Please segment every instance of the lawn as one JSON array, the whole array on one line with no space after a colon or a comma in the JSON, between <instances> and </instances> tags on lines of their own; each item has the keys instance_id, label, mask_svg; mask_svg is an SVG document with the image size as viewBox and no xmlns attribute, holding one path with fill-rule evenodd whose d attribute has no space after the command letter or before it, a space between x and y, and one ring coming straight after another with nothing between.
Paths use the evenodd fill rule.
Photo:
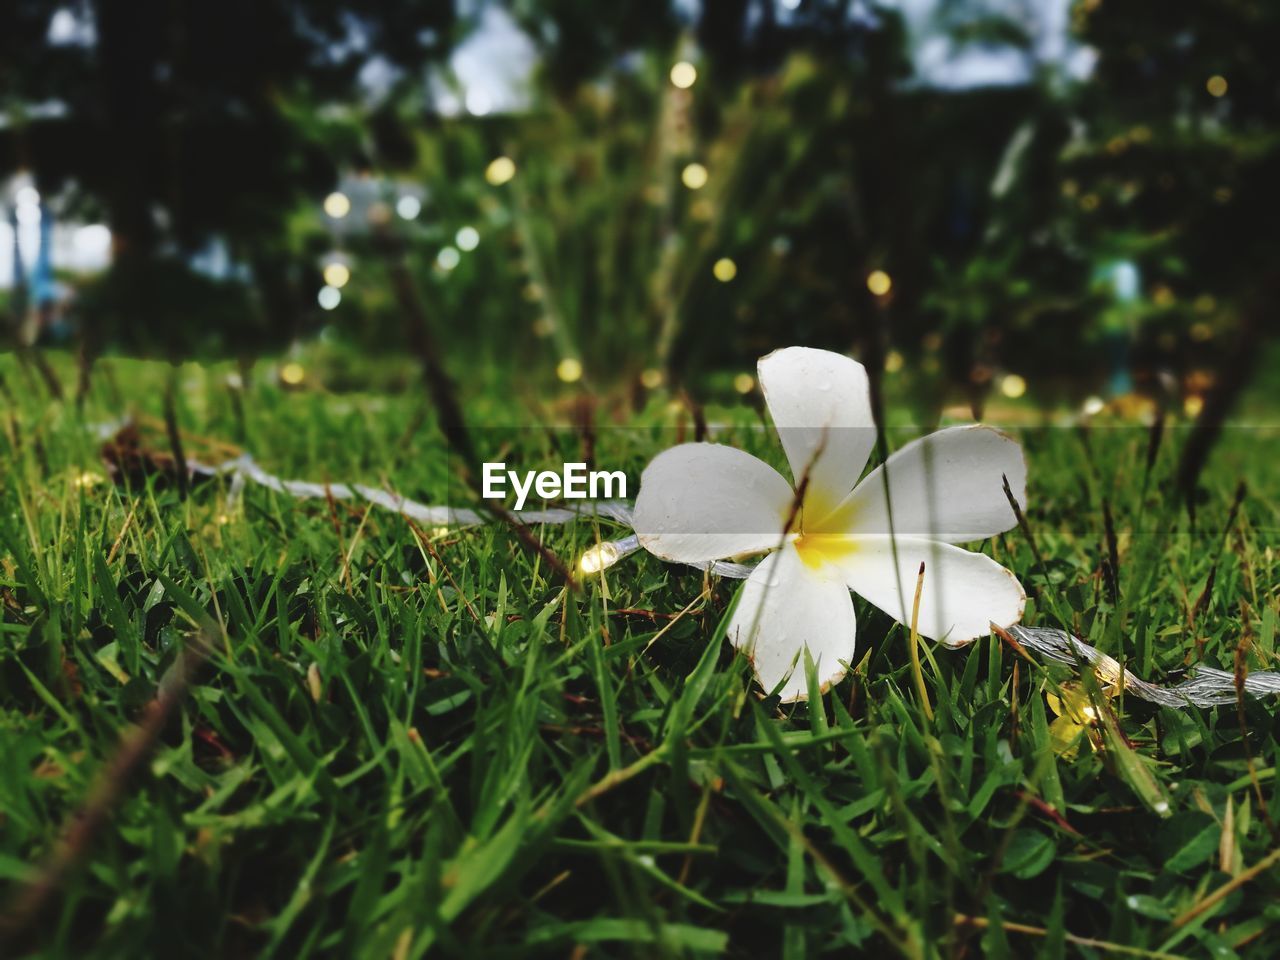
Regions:
<instances>
[{"instance_id":1,"label":"lawn","mask_svg":"<svg viewBox=\"0 0 1280 960\"><path fill-rule=\"evenodd\" d=\"M1280 951L1280 806L1275 781L1280 739L1274 704L1251 700L1206 710L1164 710L1023 657L995 636L957 652L927 643L922 670L929 709L915 687L906 630L858 599L858 662L830 693L786 706L764 697L722 634L738 584L638 553L569 589L554 565L625 529L587 520L535 529L549 553L534 551L501 522L470 529L427 528L355 501L297 500L250 483L237 498L225 478L197 482L185 500L160 461L169 451L160 417L166 367L107 360L83 409L49 400L31 374L4 356L0 424L0 911L40 879L79 805L117 789L112 815L78 835L84 857L6 949L48 956L809 956L821 955L1274 956ZM1067 626L1147 679L1166 684L1201 662L1229 670L1276 669L1280 428L1261 385L1224 432L1202 474L1192 519L1173 485L1189 422L1179 413L1158 436L1127 409L1083 419L1008 401L987 416L1023 441L1030 468L1027 526L982 545L1028 588L1027 624ZM213 462L241 449L281 478L381 485L430 504L461 497L424 390L328 392L316 380L285 390L264 361L242 392L227 385L232 365L184 366L177 410L187 455ZM477 446L532 465L594 448L594 459L635 479L649 458L697 427L687 408L656 395L637 413L605 400L590 429L543 429L580 417L571 401L534 408L523 398L476 380L461 393ZM749 399L713 385L705 415L715 438L783 464L782 451ZM130 410L144 418L144 455L127 486L109 481L99 448ZM887 380L891 446L913 436L909 372ZM149 722L159 739L131 777L101 779ZM204 646L204 659L181 670L179 651Z\"/></svg>"}]
</instances>

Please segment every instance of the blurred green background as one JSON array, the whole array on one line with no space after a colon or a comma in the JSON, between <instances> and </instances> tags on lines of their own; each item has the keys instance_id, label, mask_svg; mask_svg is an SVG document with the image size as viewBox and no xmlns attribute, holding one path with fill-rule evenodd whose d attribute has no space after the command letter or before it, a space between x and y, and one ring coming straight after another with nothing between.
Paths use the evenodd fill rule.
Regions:
<instances>
[{"instance_id":1,"label":"blurred green background","mask_svg":"<svg viewBox=\"0 0 1280 960\"><path fill-rule=\"evenodd\" d=\"M424 333L457 379L545 387L559 381L640 398L652 388L702 384L701 373L751 371L755 356L790 343L851 350L871 366L911 375L922 409L966 402L979 412L990 395L1082 404L1138 393L1193 415L1222 371L1258 355L1274 263L1280 8L1260 0L1205 4L1076 0L858 0L531 0L434 2L237 0L216 4L151 0L9 1L0 10L0 317L9 346L76 349L86 371L104 353L178 359L278 357L305 344L306 373L332 388L407 383L393 359L421 352Z\"/></svg>"}]
</instances>

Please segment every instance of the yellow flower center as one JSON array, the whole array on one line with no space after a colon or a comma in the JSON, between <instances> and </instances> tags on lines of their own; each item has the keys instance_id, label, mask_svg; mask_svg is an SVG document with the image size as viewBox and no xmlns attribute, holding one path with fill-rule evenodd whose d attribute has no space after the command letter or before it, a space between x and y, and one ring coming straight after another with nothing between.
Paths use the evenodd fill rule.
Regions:
<instances>
[{"instance_id":1,"label":"yellow flower center","mask_svg":"<svg viewBox=\"0 0 1280 960\"><path fill-rule=\"evenodd\" d=\"M804 563L811 568L817 570L828 564L836 563L852 554L857 548L856 538L848 534L817 531L810 533L802 532L793 543Z\"/></svg>"},{"instance_id":2,"label":"yellow flower center","mask_svg":"<svg viewBox=\"0 0 1280 960\"><path fill-rule=\"evenodd\" d=\"M852 511L849 505L836 511L833 504L818 501L813 495L807 496L799 520L799 531L793 543L804 562L811 568L817 570L829 564L837 563L851 555L857 548L857 538L847 532Z\"/></svg>"}]
</instances>

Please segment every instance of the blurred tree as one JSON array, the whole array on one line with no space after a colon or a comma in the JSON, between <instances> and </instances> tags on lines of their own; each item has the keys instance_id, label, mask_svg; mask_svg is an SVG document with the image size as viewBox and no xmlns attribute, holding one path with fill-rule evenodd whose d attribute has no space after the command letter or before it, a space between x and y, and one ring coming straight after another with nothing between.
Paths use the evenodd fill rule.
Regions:
<instances>
[{"instance_id":1,"label":"blurred tree","mask_svg":"<svg viewBox=\"0 0 1280 960\"><path fill-rule=\"evenodd\" d=\"M114 268L83 298L82 320L95 338L106 336L137 352L182 355L220 334L227 351L251 351L294 335L313 303L315 270L291 217L303 201L314 201L335 186L339 168L365 163L366 148L360 120L371 102L366 70L378 73L392 90L421 84L423 67L448 52L456 25L452 0L231 0L215 4L161 0L18 0L0 7L0 175L28 168L42 193L66 195L73 209L105 218L114 236ZM196 276L190 258L213 243L224 245L238 271L217 280Z\"/></svg>"},{"instance_id":2,"label":"blurred tree","mask_svg":"<svg viewBox=\"0 0 1280 960\"><path fill-rule=\"evenodd\" d=\"M1274 300L1276 276L1280 276L1280 238L1274 228L1280 167L1280 70L1274 52L1280 40L1280 8L1274 3L1232 0L1208 8L1190 3L1102 4L1092 0L1075 7L1076 27L1100 52L1094 80L1080 90L1077 107L1081 122L1067 154L1069 195L1063 215L1084 246L1132 260L1145 282L1136 331L1139 371L1149 382L1156 371L1210 367L1238 332L1253 340L1262 335L1258 300Z\"/></svg>"}]
</instances>

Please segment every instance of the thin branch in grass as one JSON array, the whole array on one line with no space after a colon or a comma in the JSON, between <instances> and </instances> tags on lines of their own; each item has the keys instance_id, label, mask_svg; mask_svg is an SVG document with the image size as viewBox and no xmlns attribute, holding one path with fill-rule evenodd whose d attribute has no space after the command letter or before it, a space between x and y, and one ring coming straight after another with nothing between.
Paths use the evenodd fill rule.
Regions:
<instances>
[{"instance_id":1,"label":"thin branch in grass","mask_svg":"<svg viewBox=\"0 0 1280 960\"><path fill-rule=\"evenodd\" d=\"M61 401L65 395L60 381L44 354L39 348L31 347L22 347L18 351L20 362L33 366L39 375L51 399Z\"/></svg>"},{"instance_id":2,"label":"thin branch in grass","mask_svg":"<svg viewBox=\"0 0 1280 960\"><path fill-rule=\"evenodd\" d=\"M184 699L197 669L208 657L211 639L200 633L183 648L160 682L155 698L147 705L140 723L122 734L115 752L103 768L81 806L65 823L59 839L32 881L18 891L0 917L0 954L6 954L6 947L16 945L43 916L47 907L75 868L86 855L122 797L134 774L150 755L168 722Z\"/></svg>"},{"instance_id":3,"label":"thin branch in grass","mask_svg":"<svg viewBox=\"0 0 1280 960\"><path fill-rule=\"evenodd\" d=\"M1165 429L1166 414L1162 404L1156 411L1149 429L1148 440L1142 490L1145 495L1162 443Z\"/></svg>"},{"instance_id":4,"label":"thin branch in grass","mask_svg":"<svg viewBox=\"0 0 1280 960\"><path fill-rule=\"evenodd\" d=\"M1016 654L1020 656L1029 662L1034 664L1038 662L1027 650L1022 643L1004 628L993 622L992 621L989 625L993 633L999 638Z\"/></svg>"},{"instance_id":5,"label":"thin branch in grass","mask_svg":"<svg viewBox=\"0 0 1280 960\"><path fill-rule=\"evenodd\" d=\"M469 474L476 462L474 448L456 397L454 386L445 369L440 351L416 285L406 263L404 244L393 238L391 232L384 227L378 231L377 237L384 251L394 295L404 318L408 342L421 366L423 377L440 420L441 429L453 450L460 455Z\"/></svg>"},{"instance_id":6,"label":"thin branch in grass","mask_svg":"<svg viewBox=\"0 0 1280 960\"><path fill-rule=\"evenodd\" d=\"M1183 960L1179 955L1146 949L1094 938L1078 936L1065 931L1062 936L1066 941L1078 946L1094 948L1115 954L1148 958L1155 960ZM999 925L1006 932L1039 937L1049 937L1049 932L1046 928L1008 921L1001 921ZM984 930L991 926L991 921L984 917L957 914L954 919L955 926Z\"/></svg>"},{"instance_id":7,"label":"thin branch in grass","mask_svg":"<svg viewBox=\"0 0 1280 960\"><path fill-rule=\"evenodd\" d=\"M626 767L613 770L594 784L582 791L574 802L575 807L580 808L636 777L650 768L666 761L667 757L667 749L665 745L661 745Z\"/></svg>"},{"instance_id":8,"label":"thin branch in grass","mask_svg":"<svg viewBox=\"0 0 1280 960\"><path fill-rule=\"evenodd\" d=\"M509 511L492 501L487 501L491 513L511 530L518 540L550 566L557 576L570 591L576 592L581 589L581 585L575 578L569 569L532 531L529 526L516 519Z\"/></svg>"},{"instance_id":9,"label":"thin branch in grass","mask_svg":"<svg viewBox=\"0 0 1280 960\"><path fill-rule=\"evenodd\" d=\"M1188 629L1194 633L1198 619L1207 608L1212 598L1219 564L1226 550L1230 532L1234 525L1240 508L1247 494L1247 485L1241 480L1237 486L1224 528L1221 541L1216 551L1205 586L1188 614ZM1202 658L1205 641L1204 637L1197 637L1195 647L1195 663Z\"/></svg>"},{"instance_id":10,"label":"thin branch in grass","mask_svg":"<svg viewBox=\"0 0 1280 960\"><path fill-rule=\"evenodd\" d=\"M139 501L135 499L131 504L129 512L115 540L106 557L106 564L109 566L113 563L135 518Z\"/></svg>"},{"instance_id":11,"label":"thin branch in grass","mask_svg":"<svg viewBox=\"0 0 1280 960\"><path fill-rule=\"evenodd\" d=\"M1106 580L1110 603L1114 605L1119 602L1119 588L1118 575L1119 567L1118 544L1112 512L1109 500L1106 496L1102 500L1105 538L1107 549Z\"/></svg>"},{"instance_id":12,"label":"thin branch in grass","mask_svg":"<svg viewBox=\"0 0 1280 960\"><path fill-rule=\"evenodd\" d=\"M638 617L653 620L672 620L677 618L678 614L665 613L653 610L634 608L616 608L609 612L613 616L625 616Z\"/></svg>"},{"instance_id":13,"label":"thin branch in grass","mask_svg":"<svg viewBox=\"0 0 1280 960\"><path fill-rule=\"evenodd\" d=\"M1252 749L1249 743L1249 730L1245 710L1245 697L1248 668L1247 656L1250 646L1250 636L1247 625L1236 647L1233 666L1233 677L1236 697L1235 702L1237 719L1241 735L1241 743L1244 753L1249 777L1255 793L1259 813L1276 843L1280 846L1280 832L1270 816L1258 776Z\"/></svg>"},{"instance_id":14,"label":"thin branch in grass","mask_svg":"<svg viewBox=\"0 0 1280 960\"><path fill-rule=\"evenodd\" d=\"M1064 831L1078 837L1084 836L1080 831L1073 827L1057 809L1039 797L1019 789L1012 792L1016 798L1028 804Z\"/></svg>"},{"instance_id":15,"label":"thin branch in grass","mask_svg":"<svg viewBox=\"0 0 1280 960\"><path fill-rule=\"evenodd\" d=\"M453 383L446 372L439 349L415 282L407 266L402 243L395 241L387 229L379 230L378 238L385 252L394 293L405 318L409 342L422 367L423 375L447 441L460 458L460 474L464 487L474 499L511 530L522 544L539 555L571 590L578 590L579 586L569 570L531 531L497 503L477 497L474 479L474 465L479 462L458 401Z\"/></svg>"},{"instance_id":16,"label":"thin branch in grass","mask_svg":"<svg viewBox=\"0 0 1280 960\"><path fill-rule=\"evenodd\" d=\"M1223 362L1220 373L1209 392L1183 449L1176 476L1176 487L1194 524L1195 517L1194 493L1200 476L1230 412L1252 378L1262 351L1264 323L1262 313L1271 311L1276 290L1280 285L1279 273L1268 281L1267 287L1251 307L1243 312L1236 342Z\"/></svg>"},{"instance_id":17,"label":"thin branch in grass","mask_svg":"<svg viewBox=\"0 0 1280 960\"><path fill-rule=\"evenodd\" d=\"M437 562L454 589L456 594L472 617L479 625L484 626L483 620L466 597L448 565L429 538L417 523L410 518L405 517L421 547L426 549ZM428 570L433 585L436 579L433 573ZM443 596L441 598L443 606Z\"/></svg>"},{"instance_id":18,"label":"thin branch in grass","mask_svg":"<svg viewBox=\"0 0 1280 960\"><path fill-rule=\"evenodd\" d=\"M706 420L705 411L701 404L696 401L688 390L682 387L679 392L680 399L690 413L694 426L694 442L702 442L706 439L708 432L708 425Z\"/></svg>"},{"instance_id":19,"label":"thin branch in grass","mask_svg":"<svg viewBox=\"0 0 1280 960\"><path fill-rule=\"evenodd\" d=\"M1047 578L1048 570L1028 521L1017 499L1014 495L1006 475L1002 474L1002 484L1005 495L1014 513L1017 524L1027 541L1040 572Z\"/></svg>"},{"instance_id":20,"label":"thin branch in grass","mask_svg":"<svg viewBox=\"0 0 1280 960\"><path fill-rule=\"evenodd\" d=\"M711 796L713 792L713 784L705 784L695 815L688 842L691 847L699 843L704 826ZM685 855L677 881L680 886L685 886L692 868L693 860L693 853L691 851Z\"/></svg>"},{"instance_id":21,"label":"thin branch in grass","mask_svg":"<svg viewBox=\"0 0 1280 960\"><path fill-rule=\"evenodd\" d=\"M1181 928L1220 902L1232 893L1280 862L1280 846L1270 853L1251 868L1243 871L1237 876L1201 899L1173 920L1171 926L1175 929Z\"/></svg>"},{"instance_id":22,"label":"thin branch in grass","mask_svg":"<svg viewBox=\"0 0 1280 960\"><path fill-rule=\"evenodd\" d=\"M595 423L596 405L594 397L590 394L583 393L575 398L571 411L574 427L579 437L581 448L581 460L587 464L587 470L596 470L596 444L597 440Z\"/></svg>"}]
</instances>

